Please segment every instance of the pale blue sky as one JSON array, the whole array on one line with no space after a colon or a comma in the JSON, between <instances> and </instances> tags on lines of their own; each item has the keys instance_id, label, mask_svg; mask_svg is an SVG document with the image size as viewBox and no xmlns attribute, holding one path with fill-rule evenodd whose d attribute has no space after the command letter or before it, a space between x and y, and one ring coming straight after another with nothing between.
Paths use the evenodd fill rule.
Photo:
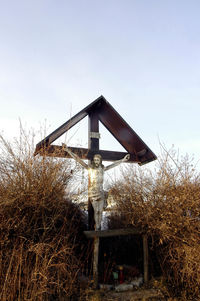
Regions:
<instances>
[{"instance_id":1,"label":"pale blue sky","mask_svg":"<svg viewBox=\"0 0 200 301\"><path fill-rule=\"evenodd\" d=\"M200 157L200 0L166 0L67 0L14 0L0 1L0 128L7 137L17 136L19 125L18 119L21 118L23 124L36 130L46 121L48 134L102 94L105 97L154 152L158 155L160 150L158 137L169 149L173 143L182 153L194 154L197 161ZM102 148L113 149L117 148L112 140L102 133L101 144ZM81 125L74 137L84 145L87 139L83 134Z\"/></svg>"}]
</instances>

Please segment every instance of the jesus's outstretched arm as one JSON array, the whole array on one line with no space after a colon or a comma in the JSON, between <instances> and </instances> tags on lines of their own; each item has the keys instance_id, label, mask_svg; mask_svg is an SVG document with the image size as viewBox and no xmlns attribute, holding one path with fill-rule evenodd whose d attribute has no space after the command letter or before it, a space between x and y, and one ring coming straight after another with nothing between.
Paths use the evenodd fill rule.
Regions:
<instances>
[{"instance_id":1,"label":"jesus's outstretched arm","mask_svg":"<svg viewBox=\"0 0 200 301\"><path fill-rule=\"evenodd\" d=\"M113 163L108 166L104 167L104 169L105 171L115 167L119 165L120 163L128 161L130 158L130 154L127 154L124 158Z\"/></svg>"},{"instance_id":2,"label":"jesus's outstretched arm","mask_svg":"<svg viewBox=\"0 0 200 301\"><path fill-rule=\"evenodd\" d=\"M63 149L64 150L74 159L81 164L84 168L88 169L89 168L87 164L80 158L67 147L66 144L63 143L62 145Z\"/></svg>"}]
</instances>

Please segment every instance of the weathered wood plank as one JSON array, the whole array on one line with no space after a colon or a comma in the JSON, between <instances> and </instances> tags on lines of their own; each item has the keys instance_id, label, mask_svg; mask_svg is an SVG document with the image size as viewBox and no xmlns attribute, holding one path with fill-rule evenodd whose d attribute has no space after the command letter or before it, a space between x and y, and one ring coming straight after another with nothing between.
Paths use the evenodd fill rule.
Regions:
<instances>
[{"instance_id":1,"label":"weathered wood plank","mask_svg":"<svg viewBox=\"0 0 200 301\"><path fill-rule=\"evenodd\" d=\"M148 277L149 279L148 274L148 238L146 234L144 234L143 237L143 256L144 260L143 258L144 268L144 282L147 283L148 281Z\"/></svg>"},{"instance_id":2,"label":"weathered wood plank","mask_svg":"<svg viewBox=\"0 0 200 301\"><path fill-rule=\"evenodd\" d=\"M104 101L98 111L99 119L102 123L127 151L127 152L131 154L135 154L140 162L140 164L144 164L157 158L156 156L136 133L128 124L119 114L109 103ZM145 149L145 153L141 156L140 157L140 153Z\"/></svg>"},{"instance_id":3,"label":"weathered wood plank","mask_svg":"<svg viewBox=\"0 0 200 301\"><path fill-rule=\"evenodd\" d=\"M101 155L103 159L103 161L116 161L122 159L128 153L124 152L113 151L101 150L97 151L84 148L70 147L68 147L71 151L77 154L81 159L85 160L89 160L97 153ZM50 146L46 148L44 152L42 150L38 152L43 155L45 152L46 157L47 156L65 158L70 158L70 155L61 147L63 146L54 145L50 145ZM134 155L130 155L130 159L128 163L132 162L139 163L139 162Z\"/></svg>"},{"instance_id":4,"label":"weathered wood plank","mask_svg":"<svg viewBox=\"0 0 200 301\"><path fill-rule=\"evenodd\" d=\"M94 244L93 261L93 274L94 284L94 288L97 289L98 287L98 267L99 251L99 237L95 237L94 240Z\"/></svg>"},{"instance_id":5,"label":"weathered wood plank","mask_svg":"<svg viewBox=\"0 0 200 301\"><path fill-rule=\"evenodd\" d=\"M131 229L118 229L108 230L90 231L84 231L84 235L85 234L87 238L102 237L110 237L114 236L129 235L136 235L144 233L141 230L137 229L129 228Z\"/></svg>"},{"instance_id":6,"label":"weathered wood plank","mask_svg":"<svg viewBox=\"0 0 200 301\"><path fill-rule=\"evenodd\" d=\"M101 96L95 100L90 104L75 115L66 122L59 127L36 145L35 155L36 154L37 154L41 148L44 148L51 144L53 142L75 125L85 117L87 116L89 112L94 111L94 108L100 106L102 101L106 101L104 97L102 96Z\"/></svg>"},{"instance_id":7,"label":"weathered wood plank","mask_svg":"<svg viewBox=\"0 0 200 301\"><path fill-rule=\"evenodd\" d=\"M118 113L108 102L103 96L101 96L93 102L78 113L69 120L62 125L41 141L36 145L35 155L47 147L58 138L81 120L88 115L95 114L95 122L100 120L102 123L127 151L127 153L131 154L131 160L128 162L138 162L140 166L158 158L156 156L130 126L125 121ZM97 138L93 138L92 144L93 142L95 147L98 150L98 143L99 143ZM113 161L112 156L110 156L108 160Z\"/></svg>"},{"instance_id":8,"label":"weathered wood plank","mask_svg":"<svg viewBox=\"0 0 200 301\"><path fill-rule=\"evenodd\" d=\"M97 138L92 138L90 135L92 132L99 133L99 121L98 114L95 110L94 112L89 113L88 118L88 149L92 150L93 151L98 151L99 149L99 139Z\"/></svg>"},{"instance_id":9,"label":"weathered wood plank","mask_svg":"<svg viewBox=\"0 0 200 301\"><path fill-rule=\"evenodd\" d=\"M37 154L41 148L47 147L49 145L57 139L63 134L69 130L71 128L85 117L87 116L87 112L84 112L84 111L77 114L72 118L58 128L53 132L46 137L46 138L39 142L36 146L35 154Z\"/></svg>"}]
</instances>

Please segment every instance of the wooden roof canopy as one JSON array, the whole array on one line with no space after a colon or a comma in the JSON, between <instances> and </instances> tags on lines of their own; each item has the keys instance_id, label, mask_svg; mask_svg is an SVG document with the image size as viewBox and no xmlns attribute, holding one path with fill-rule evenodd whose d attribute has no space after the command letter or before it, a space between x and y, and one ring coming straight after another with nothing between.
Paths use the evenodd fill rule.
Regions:
<instances>
[{"instance_id":1,"label":"wooden roof canopy","mask_svg":"<svg viewBox=\"0 0 200 301\"><path fill-rule=\"evenodd\" d=\"M141 165L155 160L157 157L143 141L111 105L102 95L94 101L50 134L36 145L35 155L38 154L44 154L57 157L69 158L69 156L62 146L51 145L54 141L88 115L89 119L89 126L88 149L84 148L68 147L83 159L92 159L93 155L97 153L101 154L103 160L108 161L113 161L121 159L128 153L130 154L130 160L127 162L136 162ZM90 135L91 132L98 133L99 131L99 120L123 147L128 152L119 152L103 150L99 150L99 140L97 136Z\"/></svg>"}]
</instances>

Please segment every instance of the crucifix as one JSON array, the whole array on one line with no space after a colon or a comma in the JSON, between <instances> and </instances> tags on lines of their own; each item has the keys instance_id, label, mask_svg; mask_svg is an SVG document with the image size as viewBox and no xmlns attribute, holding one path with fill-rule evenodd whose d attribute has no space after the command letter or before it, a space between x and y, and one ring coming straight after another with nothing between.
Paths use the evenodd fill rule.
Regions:
<instances>
[{"instance_id":1,"label":"crucifix","mask_svg":"<svg viewBox=\"0 0 200 301\"><path fill-rule=\"evenodd\" d=\"M106 206L106 203L105 196L103 188L104 172L110 169L119 165L120 163L128 161L130 159L130 155L128 154L123 158L105 167L102 163L102 158L100 154L95 154L93 157L91 164L87 164L80 158L63 144L64 148L65 151L69 153L69 155L82 165L84 168L88 170L88 198L90 201L93 207L94 212L95 230L101 230L101 226L102 214L103 210Z\"/></svg>"},{"instance_id":2,"label":"crucifix","mask_svg":"<svg viewBox=\"0 0 200 301\"><path fill-rule=\"evenodd\" d=\"M134 162L143 165L156 159L156 155L151 150L118 113L103 96L101 96L75 115L36 145L35 154L66 158L73 158L88 170L88 225L89 231L94 239L93 266L94 284L96 288L98 284L98 263L99 239L103 234L101 230L101 220L104 203L103 179L104 171L116 166L123 162ZM52 143L86 116L88 116L88 148L82 148L54 145ZM100 136L99 129L99 120L123 147L126 151L122 152L103 150L99 150L99 140ZM112 161L113 163L105 167L102 165L102 161ZM145 240L144 249L146 255L148 250L146 237ZM145 256L146 269L143 269L147 272L148 263L147 256ZM89 160L88 165L82 160ZM107 233L106 235L112 236L114 233ZM94 220L95 222L95 232L94 229ZM124 232L123 230L120 234Z\"/></svg>"}]
</instances>

